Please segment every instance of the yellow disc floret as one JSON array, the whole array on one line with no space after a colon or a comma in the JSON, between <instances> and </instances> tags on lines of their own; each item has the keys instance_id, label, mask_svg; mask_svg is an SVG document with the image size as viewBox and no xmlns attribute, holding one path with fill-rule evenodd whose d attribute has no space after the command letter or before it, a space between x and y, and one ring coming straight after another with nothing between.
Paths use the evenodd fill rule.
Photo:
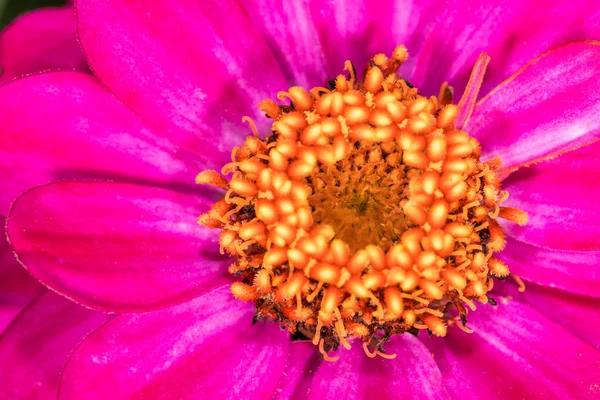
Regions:
<instances>
[{"instance_id":1,"label":"yellow disc floret","mask_svg":"<svg viewBox=\"0 0 600 400\"><path fill-rule=\"evenodd\" d=\"M495 218L502 217L518 223L526 223L527 215L519 210L499 206L509 195L500 189L500 159L481 162L479 142L454 126L458 109L448 100L448 88L438 97L426 98L396 73L407 57L406 49L400 45L389 58L381 53L372 58L361 81L357 81L352 63L346 62L348 76L340 75L326 88L319 87L308 90L295 86L277 96L285 105L266 99L258 107L273 121L271 134L262 140L253 122L248 119L254 134L232 153L232 162L221 171L228 179L214 171L200 172L196 183L209 184L228 191L199 221L202 225L221 229L220 250L236 258L229 271L242 279L232 285L232 294L240 300L256 302L256 318L268 317L283 324L290 332L312 340L329 360L327 351L340 345L350 349L349 339L361 338L367 355L389 357L381 347L392 335L424 329L437 336L444 336L450 323L465 329L466 306L474 311L474 301L486 303L495 278L502 279L510 274L507 266L493 255L505 248L505 234Z\"/></svg>"}]
</instances>

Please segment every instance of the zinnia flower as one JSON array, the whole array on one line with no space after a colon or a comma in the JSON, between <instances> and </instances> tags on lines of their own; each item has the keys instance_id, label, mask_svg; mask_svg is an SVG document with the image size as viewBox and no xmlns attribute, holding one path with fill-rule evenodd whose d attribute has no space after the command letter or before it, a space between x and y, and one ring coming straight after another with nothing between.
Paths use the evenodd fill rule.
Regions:
<instances>
[{"instance_id":1,"label":"zinnia flower","mask_svg":"<svg viewBox=\"0 0 600 400\"><path fill-rule=\"evenodd\" d=\"M537 7L533 18L531 2L467 8L464 4L381 2L342 6L338 4L209 3L188 1L135 4L91 0L77 2L78 34L95 77L73 72L50 73L17 80L0 88L3 159L10 165L3 205L28 188L10 207L7 235L20 261L41 282L71 300L100 311L123 313L114 317L75 305L53 294L42 296L19 317L0 341L3 386L13 398L32 391L26 372L37 369L61 376L59 398L350 398L592 398L600 395L598 316L598 182L594 182L600 131L600 94L594 84L600 68L598 42L565 42L594 36L592 12L579 5ZM508 278L509 271L528 282L524 294L494 280ZM255 134L244 140L243 115ZM48 394L57 390L55 381L44 378ZM190 186L199 171L197 182L218 188Z\"/></svg>"},{"instance_id":2,"label":"zinnia flower","mask_svg":"<svg viewBox=\"0 0 600 400\"><path fill-rule=\"evenodd\" d=\"M70 70L87 71L87 65L76 36L75 12L72 6L43 9L27 13L19 17L0 33L0 85L19 77L51 70ZM7 242L3 241L0 245L0 304L0 331L1 333L23 307L39 294L42 288L20 265L15 259ZM4 227L8 206L0 212L0 220Z\"/></svg>"}]
</instances>

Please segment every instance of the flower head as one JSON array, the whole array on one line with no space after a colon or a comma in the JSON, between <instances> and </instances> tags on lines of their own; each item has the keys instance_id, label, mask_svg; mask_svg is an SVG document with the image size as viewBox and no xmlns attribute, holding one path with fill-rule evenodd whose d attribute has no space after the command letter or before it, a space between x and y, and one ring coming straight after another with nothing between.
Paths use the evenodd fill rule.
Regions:
<instances>
[{"instance_id":1,"label":"flower head","mask_svg":"<svg viewBox=\"0 0 600 400\"><path fill-rule=\"evenodd\" d=\"M502 217L524 226L528 216L521 210L499 206L509 197L500 187L501 160L497 157L485 163L479 160L482 150L477 140L455 126L464 123L471 111L488 59L484 53L480 58L469 87L458 107L453 105L443 86L439 98L419 95L418 90L397 75L398 68L409 58L405 46L396 47L391 57L379 53L370 60L362 79L357 80L355 66L349 61L345 64L350 76L340 75L330 82L330 88L316 87L309 90L295 86L277 96L291 102L280 106L271 100L260 102L260 109L274 121L271 134L261 140L253 121L248 119L255 134L233 150L233 162L223 167L222 173L233 173L230 182L212 170L201 172L195 182L228 190L199 221L202 226L221 228L220 249L238 259L228 270L244 279L232 285L232 292L239 300L256 302L256 318L269 317L285 326L291 333L310 338L328 360L324 347L351 347L349 340L361 337L367 355L389 357L381 347L390 337L415 329L427 329L437 336L446 336L446 323L457 321L465 331L466 305L475 310L473 299L487 304L494 277L504 279L509 273L507 265L493 255L506 247L505 233L495 218ZM448 310L458 311L459 317L449 315Z\"/></svg>"},{"instance_id":2,"label":"flower head","mask_svg":"<svg viewBox=\"0 0 600 400\"><path fill-rule=\"evenodd\" d=\"M363 2L354 8L319 2L304 5L194 1L134 3L82 0L77 3L78 33L95 77L73 72L50 73L16 80L0 88L3 159L11 160L1 200L6 207L17 196L8 216L7 235L19 259L39 280L65 297L95 310L122 313L111 317L48 294L19 316L0 342L0 365L15 366L0 375L7 396L28 397L42 386L26 379L33 367L54 379L43 394L65 398L115 397L172 398L304 398L435 398L594 397L598 394L597 275L589 266L598 262L597 185L590 185L600 134L595 77L600 70L597 42L572 42L548 51L553 46L595 35L590 10L571 3L562 14L541 6L532 18L530 3L461 7L457 4L417 3L391 2ZM490 282L510 272L528 282L525 294L508 283L491 288ZM336 353L337 361L329 364L307 338L319 343L328 359L337 343L351 349ZM243 115L259 135L244 141ZM556 27L576 21L584 37ZM263 315L284 323L284 333L272 321L259 321ZM487 57L476 58L484 50L492 59L483 80ZM218 189L192 186L196 174L198 183L209 183ZM20 351L29 343L39 344L39 351ZM428 338L419 328L447 336ZM407 58L397 45L404 42L412 56ZM364 75L351 66L368 66ZM515 31L528 39L515 42ZM453 107L453 97L465 99Z\"/></svg>"}]
</instances>

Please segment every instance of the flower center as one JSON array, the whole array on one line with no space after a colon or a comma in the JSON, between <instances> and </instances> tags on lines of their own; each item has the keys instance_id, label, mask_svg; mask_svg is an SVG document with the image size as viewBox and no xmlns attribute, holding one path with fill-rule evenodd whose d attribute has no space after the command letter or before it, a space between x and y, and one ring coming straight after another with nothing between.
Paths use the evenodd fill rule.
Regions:
<instances>
[{"instance_id":1,"label":"flower center","mask_svg":"<svg viewBox=\"0 0 600 400\"><path fill-rule=\"evenodd\" d=\"M297 337L311 338L328 360L327 350L351 346L349 339L360 338L367 355L388 357L382 346L393 335L425 329L437 336L445 336L448 325L455 324L466 331L467 308L475 310L474 300L487 304L494 278L503 279L510 273L506 265L494 256L506 245L504 232L496 220L499 216L523 225L527 219L525 212L500 206L509 194L501 190L498 172L502 165L498 158L481 163L479 142L454 126L458 110L448 99L447 87L438 98L422 96L395 72L408 57L405 47L399 46L389 58L381 53L372 58L361 81L357 81L352 63L346 62L348 76L340 75L327 88L317 87L309 91L295 86L277 96L286 106L267 99L258 106L274 122L270 136L260 140L255 124L246 117L254 132L241 147L233 149L232 160L221 172L232 177L228 180L213 170L200 173L195 181L227 189L226 195L198 220L202 225L221 229L220 250L236 258L229 271L242 279L231 286L232 294L239 299L256 303L256 317L276 320Z\"/></svg>"}]
</instances>

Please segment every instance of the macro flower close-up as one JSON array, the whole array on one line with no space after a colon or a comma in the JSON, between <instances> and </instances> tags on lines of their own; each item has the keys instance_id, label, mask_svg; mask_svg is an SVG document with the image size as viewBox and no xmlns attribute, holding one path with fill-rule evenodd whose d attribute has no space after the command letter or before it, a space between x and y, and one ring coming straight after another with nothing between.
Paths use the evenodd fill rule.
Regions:
<instances>
[{"instance_id":1,"label":"macro flower close-up","mask_svg":"<svg viewBox=\"0 0 600 400\"><path fill-rule=\"evenodd\" d=\"M1 215L6 224L6 240L0 246L0 398L15 399L593 399L600 398L600 95L600 8L595 2L533 1L468 2L459 0L311 1L78 0L72 5L34 11L19 17L0 34Z\"/></svg>"}]
</instances>

